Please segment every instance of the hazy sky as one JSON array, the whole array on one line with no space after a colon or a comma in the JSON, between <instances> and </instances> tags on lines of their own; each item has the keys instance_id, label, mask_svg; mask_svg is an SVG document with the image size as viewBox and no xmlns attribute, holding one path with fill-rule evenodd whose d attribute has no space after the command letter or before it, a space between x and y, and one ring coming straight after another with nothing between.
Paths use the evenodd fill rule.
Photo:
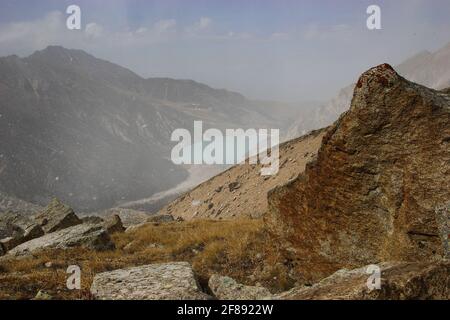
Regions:
<instances>
[{"instance_id":1,"label":"hazy sky","mask_svg":"<svg viewBox=\"0 0 450 320\"><path fill-rule=\"evenodd\" d=\"M335 95L338 90L350 83L362 72L371 66L384 62L395 64L425 49L435 50L450 42L450 0L444 0L344 0L157 0L88 0L84 1L46 0L0 0L0 56L15 54L24 56L52 44L85 50L96 56L122 65L145 77L162 76L193 79L212 86L238 91L251 98L286 100L326 100ZM382 30L369 31L366 26L366 8L372 4L380 5L382 12ZM82 13L82 30L67 30L66 25L66 7L72 4L80 5Z\"/></svg>"}]
</instances>

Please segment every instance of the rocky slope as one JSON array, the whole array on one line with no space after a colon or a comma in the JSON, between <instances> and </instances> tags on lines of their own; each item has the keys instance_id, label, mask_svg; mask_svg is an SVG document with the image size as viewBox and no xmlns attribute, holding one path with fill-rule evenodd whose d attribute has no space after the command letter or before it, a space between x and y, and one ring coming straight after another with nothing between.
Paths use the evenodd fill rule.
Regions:
<instances>
[{"instance_id":1,"label":"rocky slope","mask_svg":"<svg viewBox=\"0 0 450 320\"><path fill-rule=\"evenodd\" d=\"M432 262L388 262L380 264L380 289L371 289L367 286L369 266L351 270L342 269L330 276L311 286L298 287L286 292L274 296L279 299L300 300L450 300L450 261Z\"/></svg>"},{"instance_id":2,"label":"rocky slope","mask_svg":"<svg viewBox=\"0 0 450 320\"><path fill-rule=\"evenodd\" d=\"M228 277L213 275L208 282L209 288L216 298L223 300L265 300L269 299L288 300L428 300L432 299L439 300L448 300L450 296L450 262L441 261L436 263L426 262L419 263L405 262L387 262L379 264L380 272L380 288L369 288L367 284L370 273L367 272L373 265L351 270L341 269L330 276L311 286L298 286L288 291L272 295L266 288L255 286L245 286Z\"/></svg>"},{"instance_id":3,"label":"rocky slope","mask_svg":"<svg viewBox=\"0 0 450 320\"><path fill-rule=\"evenodd\" d=\"M6 194L2 192L0 192L0 212L4 212L11 211L18 212L31 215L40 211L43 209L41 206L27 202L12 196Z\"/></svg>"},{"instance_id":4,"label":"rocky slope","mask_svg":"<svg viewBox=\"0 0 450 320\"><path fill-rule=\"evenodd\" d=\"M78 217L72 209L55 198L49 203L47 207L33 216L19 214L12 212L0 213L0 256L7 255L6 258L13 259L19 256L26 256L44 250L60 249L65 250L76 247L88 248L94 250L111 250L115 248L115 243L111 240L110 235L125 231L120 218L117 214L104 219L97 217L83 220Z\"/></svg>"},{"instance_id":5,"label":"rocky slope","mask_svg":"<svg viewBox=\"0 0 450 320\"><path fill-rule=\"evenodd\" d=\"M299 277L305 281L314 282L341 268L352 268L380 261L428 261L442 259L446 255L444 243L441 233L444 219L437 218L436 212L450 200L450 95L441 91L436 91L405 80L388 65L384 64L370 70L363 74L357 83L350 109L329 129L324 137L316 160L308 164L304 173L292 181L271 191L269 195L269 211L266 220L275 236L285 240L289 244Z\"/></svg>"},{"instance_id":6,"label":"rocky slope","mask_svg":"<svg viewBox=\"0 0 450 320\"><path fill-rule=\"evenodd\" d=\"M255 218L262 217L267 210L267 195L270 190L295 178L303 171L307 163L315 158L325 130L318 130L306 136L281 144L280 149L280 166L278 174L274 176L260 176L260 165L251 165L247 163L235 166L203 183L162 208L159 213L167 213L187 220L196 219L226 219L242 217L251 217Z\"/></svg>"},{"instance_id":7,"label":"rocky slope","mask_svg":"<svg viewBox=\"0 0 450 320\"><path fill-rule=\"evenodd\" d=\"M111 240L107 230L100 225L96 225L87 223L66 228L45 235L26 242L8 251L8 257L14 256L15 257L25 256L31 254L35 254L41 250L60 249L66 250L75 247L82 247L100 251L109 250L114 249L114 244Z\"/></svg>"}]
</instances>

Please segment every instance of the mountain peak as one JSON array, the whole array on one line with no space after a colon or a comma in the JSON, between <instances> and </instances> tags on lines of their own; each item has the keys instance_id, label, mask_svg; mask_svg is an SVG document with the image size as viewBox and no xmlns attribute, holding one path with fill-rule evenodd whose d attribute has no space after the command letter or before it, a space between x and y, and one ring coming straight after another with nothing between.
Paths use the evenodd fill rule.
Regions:
<instances>
[{"instance_id":1,"label":"mountain peak","mask_svg":"<svg viewBox=\"0 0 450 320\"><path fill-rule=\"evenodd\" d=\"M87 58L99 60L93 56L82 50L72 49L68 49L64 47L57 45L51 45L42 50L36 51L27 58L30 59L35 59L44 60L48 61L52 63L59 62L71 62L82 59L87 59Z\"/></svg>"},{"instance_id":2,"label":"mountain peak","mask_svg":"<svg viewBox=\"0 0 450 320\"><path fill-rule=\"evenodd\" d=\"M50 45L45 48L46 49L40 50L46 52L47 50L47 52L54 51L68 51L71 49L68 49L60 45Z\"/></svg>"}]
</instances>

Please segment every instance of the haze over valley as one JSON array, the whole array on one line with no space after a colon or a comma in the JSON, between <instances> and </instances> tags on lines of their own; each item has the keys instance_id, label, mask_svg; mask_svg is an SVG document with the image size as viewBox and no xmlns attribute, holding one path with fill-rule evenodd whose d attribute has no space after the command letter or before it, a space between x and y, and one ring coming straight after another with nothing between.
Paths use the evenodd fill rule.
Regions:
<instances>
[{"instance_id":1,"label":"haze over valley","mask_svg":"<svg viewBox=\"0 0 450 320\"><path fill-rule=\"evenodd\" d=\"M156 211L172 199L223 170L226 166L204 166L198 171L188 166L175 166L170 159L170 151L174 144L170 140L171 134L177 127L192 130L194 121L202 120L208 128L281 128L282 140L294 138L331 124L350 105L354 84L342 89L337 97L326 104L289 103L249 100L239 93L215 89L191 80L179 80L164 78L143 79L131 71L93 56L81 50L71 50L58 46L51 46L24 59L14 56L0 58L1 150L0 190L5 194L39 205L44 205L55 196L62 199L80 211L89 212L120 206ZM414 56L398 66L399 73L417 82L438 89L450 85L450 44L433 53L423 52Z\"/></svg>"},{"instance_id":2,"label":"haze over valley","mask_svg":"<svg viewBox=\"0 0 450 320\"><path fill-rule=\"evenodd\" d=\"M164 306L165 315L207 317L220 314L208 300L246 300L245 304L224 304L230 315L244 315L254 306L266 306L267 315L281 311L289 304L276 305L278 300L450 300L450 25L448 0L345 1L285 0L107 0L78 0L76 5L69 0L1 0L0 5L0 300L207 300L201 308L188 301Z\"/></svg>"},{"instance_id":3,"label":"haze over valley","mask_svg":"<svg viewBox=\"0 0 450 320\"><path fill-rule=\"evenodd\" d=\"M83 51L66 49L58 46L51 46L24 59L14 56L0 58L0 93L1 127L0 190L12 196L31 202L43 205L56 195L79 210L90 211L112 207L122 203L140 199L171 188L183 182L189 175L186 167L174 165L170 159L170 150L175 144L170 140L173 130L180 128L193 129L194 120L203 120L205 128L287 128L292 119L297 117L298 111L294 106L284 103L252 101L238 93L215 89L190 80L178 80L162 78L143 79L127 69L92 56Z\"/></svg>"}]
</instances>

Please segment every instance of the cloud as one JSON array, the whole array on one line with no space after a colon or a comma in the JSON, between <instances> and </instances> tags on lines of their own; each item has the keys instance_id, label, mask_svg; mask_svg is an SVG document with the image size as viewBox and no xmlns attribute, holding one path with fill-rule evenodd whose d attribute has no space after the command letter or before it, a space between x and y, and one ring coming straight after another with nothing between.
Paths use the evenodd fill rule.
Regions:
<instances>
[{"instance_id":1,"label":"cloud","mask_svg":"<svg viewBox=\"0 0 450 320\"><path fill-rule=\"evenodd\" d=\"M213 35L213 31L212 28L213 20L210 18L206 17L202 17L192 25L185 28L185 35L189 37L196 37L209 36Z\"/></svg>"},{"instance_id":2,"label":"cloud","mask_svg":"<svg viewBox=\"0 0 450 320\"><path fill-rule=\"evenodd\" d=\"M85 34L86 34L88 38L95 39L101 37L103 34L103 27L96 23L88 23L85 28Z\"/></svg>"},{"instance_id":3,"label":"cloud","mask_svg":"<svg viewBox=\"0 0 450 320\"><path fill-rule=\"evenodd\" d=\"M269 40L288 40L290 39L290 35L288 33L280 32L275 32L277 33L272 33L269 38Z\"/></svg>"},{"instance_id":4,"label":"cloud","mask_svg":"<svg viewBox=\"0 0 450 320\"><path fill-rule=\"evenodd\" d=\"M82 26L82 30L68 30L66 26L66 15L59 11L51 11L42 18L30 21L18 22L0 25L0 56L12 54L27 55L37 50L40 50L49 45L56 44L72 48L78 48L86 50L109 48L126 44L132 47L140 47L153 44L164 41L168 41L177 37L177 23L175 19L166 19L157 21L150 27L141 26L135 30L115 31L110 30L95 22L90 22ZM209 23L206 19L199 24L203 27Z\"/></svg>"},{"instance_id":5,"label":"cloud","mask_svg":"<svg viewBox=\"0 0 450 320\"><path fill-rule=\"evenodd\" d=\"M316 23L312 23L305 27L302 33L302 37L307 40L330 40L336 38L346 38L354 33L355 29L350 26L346 24L326 25L320 25ZM360 33L366 30L363 28L358 28Z\"/></svg>"},{"instance_id":6,"label":"cloud","mask_svg":"<svg viewBox=\"0 0 450 320\"><path fill-rule=\"evenodd\" d=\"M23 55L42 49L51 44L56 44L72 48L78 48L94 52L99 50L103 51L107 48L115 51L114 47L126 45L135 49L159 43L175 42L181 40L197 39L203 41L237 41L280 40L289 38L287 34L282 32L258 36L244 31L228 32L215 30L213 19L204 16L185 28L180 28L175 19L165 19L159 20L148 26L140 26L133 30L112 30L94 21L82 25L82 30L67 30L66 25L67 14L59 11L54 11L49 13L42 18L30 21L10 23L0 26L0 55L16 54Z\"/></svg>"},{"instance_id":7,"label":"cloud","mask_svg":"<svg viewBox=\"0 0 450 320\"><path fill-rule=\"evenodd\" d=\"M228 33L229 38L231 39L242 40L249 40L254 38L254 35L248 32L241 32L237 33L231 32L232 33Z\"/></svg>"},{"instance_id":8,"label":"cloud","mask_svg":"<svg viewBox=\"0 0 450 320\"><path fill-rule=\"evenodd\" d=\"M169 32L174 32L176 31L177 23L175 19L168 19L166 20L161 20L155 23L153 29L153 31L157 33L157 34L161 34Z\"/></svg>"},{"instance_id":9,"label":"cloud","mask_svg":"<svg viewBox=\"0 0 450 320\"><path fill-rule=\"evenodd\" d=\"M136 30L136 34L143 34L147 32L148 30L148 29L144 27L141 27Z\"/></svg>"},{"instance_id":10,"label":"cloud","mask_svg":"<svg viewBox=\"0 0 450 320\"><path fill-rule=\"evenodd\" d=\"M309 24L304 19L284 20L285 16L274 12L278 18L271 23L264 24L261 20L245 15L217 15L221 20L211 13L204 13L186 22L191 13L184 15L178 19L178 12L161 20L152 16L136 20L128 16L125 6L115 15L108 12L97 12L98 20L85 21L86 15L82 15L82 30L67 30L66 25L67 13L56 11L50 12L36 19L26 21L0 22L0 56L15 54L24 56L53 44L84 50L94 55L127 67L146 77L163 76L194 79L214 86L232 89L257 98L284 99L298 99L304 96L311 100L333 95L340 87L349 84L362 71L375 64L385 62L398 63L411 54L426 49L433 50L449 41L449 22L442 13L449 7L431 6L424 0L400 0L386 6L382 16L384 29L378 33L367 30L365 10L359 10L353 19L348 19L347 13L334 19L318 19ZM327 82L323 82L323 74L327 74Z\"/></svg>"},{"instance_id":11,"label":"cloud","mask_svg":"<svg viewBox=\"0 0 450 320\"><path fill-rule=\"evenodd\" d=\"M196 23L196 25L197 29L201 30L206 29L212 24L212 20L210 18L206 17L201 17L199 22Z\"/></svg>"},{"instance_id":12,"label":"cloud","mask_svg":"<svg viewBox=\"0 0 450 320\"><path fill-rule=\"evenodd\" d=\"M5 48L9 46L14 47L16 45L20 47L28 47L26 46L34 47L42 45L43 43L54 42L61 39L63 29L66 29L62 13L58 11L54 11L47 14L44 18L28 22L16 22L1 26L0 31L0 47Z\"/></svg>"}]
</instances>

